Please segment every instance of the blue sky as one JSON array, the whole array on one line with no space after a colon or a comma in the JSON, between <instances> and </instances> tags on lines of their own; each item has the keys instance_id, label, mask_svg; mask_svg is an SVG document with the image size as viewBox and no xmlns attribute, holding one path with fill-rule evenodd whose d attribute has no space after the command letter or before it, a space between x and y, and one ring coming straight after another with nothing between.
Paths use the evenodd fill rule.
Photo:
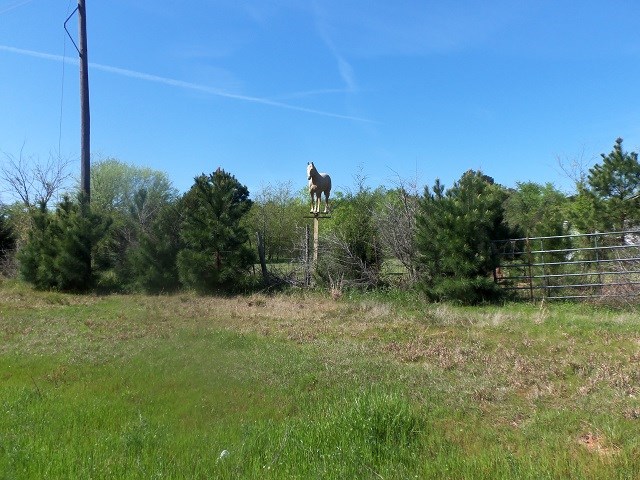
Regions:
<instances>
[{"instance_id":1,"label":"blue sky","mask_svg":"<svg viewBox=\"0 0 640 480\"><path fill-rule=\"evenodd\" d=\"M420 188L439 178L449 187L467 169L480 169L508 187L519 181L551 182L569 192L572 183L559 172L558 159L581 160L589 166L611 150L617 137L623 137L625 150L640 151L640 1L579 1L548 0L510 1L220 0L177 2L150 0L87 1L93 161L108 157L166 172L178 190L187 191L196 175L224 167L256 194L262 185L290 182L295 189L304 188L307 161L332 175L335 190L354 189L356 176L364 175L369 186L392 186L395 178L418 179ZM21 152L43 159L58 152L79 162L79 107L77 53L63 31L63 22L77 4L67 0L0 0L0 151L15 156ZM75 16L70 23L74 35L78 34Z\"/></svg>"}]
</instances>

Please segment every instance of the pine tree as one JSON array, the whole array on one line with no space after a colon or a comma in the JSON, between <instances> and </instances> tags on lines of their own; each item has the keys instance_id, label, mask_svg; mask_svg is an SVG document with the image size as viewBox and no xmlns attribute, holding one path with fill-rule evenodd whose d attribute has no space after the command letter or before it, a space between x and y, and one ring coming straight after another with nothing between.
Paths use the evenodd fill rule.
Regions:
<instances>
[{"instance_id":1,"label":"pine tree","mask_svg":"<svg viewBox=\"0 0 640 480\"><path fill-rule=\"evenodd\" d=\"M589 174L587 178L590 189L593 194L601 204L601 228L622 231L636 226L640 220L640 173L640 164L637 152L625 152L622 146L623 138L617 138L613 151L606 155L601 153L602 162L589 170Z\"/></svg>"},{"instance_id":2,"label":"pine tree","mask_svg":"<svg viewBox=\"0 0 640 480\"><path fill-rule=\"evenodd\" d=\"M27 236L27 242L20 251L18 255L19 267L19 271L22 278L33 285L37 288L44 289L51 288L55 283L55 274L53 271L53 262L56 252L52 241L55 234L55 229L52 224L53 220L53 215L48 211L45 202L40 202L38 206L31 209L30 215L31 219L31 227Z\"/></svg>"},{"instance_id":3,"label":"pine tree","mask_svg":"<svg viewBox=\"0 0 640 480\"><path fill-rule=\"evenodd\" d=\"M64 291L85 291L93 287L94 279L91 258L93 248L98 240L104 235L108 225L101 216L92 212L89 203L80 198L75 203L66 195L56 210L56 221L59 231L55 244L57 253L54 263L54 268L57 274L57 287Z\"/></svg>"},{"instance_id":4,"label":"pine tree","mask_svg":"<svg viewBox=\"0 0 640 480\"><path fill-rule=\"evenodd\" d=\"M178 254L178 269L181 282L186 286L201 292L228 292L241 289L246 279L249 268L255 263L255 255L248 245L249 236L241 221L251 208L248 189L239 183L235 177L223 170L219 169L214 173L197 177L195 183L182 199L182 209L184 213L181 235L184 246Z\"/></svg>"},{"instance_id":5,"label":"pine tree","mask_svg":"<svg viewBox=\"0 0 640 480\"><path fill-rule=\"evenodd\" d=\"M500 294L493 283L491 273L497 264L490 241L509 237L509 232L505 222L503 204L507 196L506 190L493 182L492 178L472 170L466 172L446 193L438 180L431 191L427 187L420 204L417 220L416 244L420 254L420 273L425 290L431 298L439 300L454 300L469 304L490 300Z\"/></svg>"},{"instance_id":6,"label":"pine tree","mask_svg":"<svg viewBox=\"0 0 640 480\"><path fill-rule=\"evenodd\" d=\"M177 254L181 247L180 232L180 222L181 214L177 204L165 206L151 223L146 231L141 234L139 245L130 251L130 264L132 268L132 283L134 288L149 293L167 292L177 290L180 284L177 263Z\"/></svg>"},{"instance_id":7,"label":"pine tree","mask_svg":"<svg viewBox=\"0 0 640 480\"><path fill-rule=\"evenodd\" d=\"M20 271L24 279L41 289L58 289L64 291L85 291L93 287L93 272L91 264L92 248L104 234L108 225L99 215L92 213L89 204L81 198L74 202L66 195L53 214L48 211L43 202L32 214L32 228L29 233L27 243L20 253Z\"/></svg>"}]
</instances>

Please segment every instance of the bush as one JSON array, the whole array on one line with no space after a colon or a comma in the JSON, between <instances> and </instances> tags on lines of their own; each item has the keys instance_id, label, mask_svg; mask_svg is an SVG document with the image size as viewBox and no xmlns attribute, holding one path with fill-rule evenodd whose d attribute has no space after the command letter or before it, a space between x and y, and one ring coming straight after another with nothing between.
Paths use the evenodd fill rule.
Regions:
<instances>
[{"instance_id":1,"label":"bush","mask_svg":"<svg viewBox=\"0 0 640 480\"><path fill-rule=\"evenodd\" d=\"M475 305L494 301L501 297L503 293L491 278L481 277L475 278L445 278L436 283L433 287L427 290L427 295L431 300L440 301L453 301L465 305Z\"/></svg>"},{"instance_id":2,"label":"bush","mask_svg":"<svg viewBox=\"0 0 640 480\"><path fill-rule=\"evenodd\" d=\"M16 244L16 237L7 215L4 211L0 210L0 274L6 275L12 269L8 267L11 262Z\"/></svg>"}]
</instances>

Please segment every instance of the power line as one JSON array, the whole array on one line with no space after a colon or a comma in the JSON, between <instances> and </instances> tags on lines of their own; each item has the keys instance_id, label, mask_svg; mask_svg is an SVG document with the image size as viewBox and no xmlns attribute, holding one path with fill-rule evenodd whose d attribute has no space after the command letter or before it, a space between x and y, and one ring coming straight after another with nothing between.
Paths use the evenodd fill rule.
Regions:
<instances>
[{"instance_id":1,"label":"power line","mask_svg":"<svg viewBox=\"0 0 640 480\"><path fill-rule=\"evenodd\" d=\"M63 32L63 55L61 81L60 111L59 126L58 152L58 155L61 155L61 144L62 130L63 112L64 90L65 77L66 51L66 36ZM71 0L69 0L68 4L67 13L67 18L71 7Z\"/></svg>"}]
</instances>

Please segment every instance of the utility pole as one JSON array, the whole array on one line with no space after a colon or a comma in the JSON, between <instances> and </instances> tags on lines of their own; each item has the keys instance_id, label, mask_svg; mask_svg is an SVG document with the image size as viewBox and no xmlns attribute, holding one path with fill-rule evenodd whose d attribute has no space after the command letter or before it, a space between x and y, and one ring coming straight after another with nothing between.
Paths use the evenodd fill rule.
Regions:
<instances>
[{"instance_id":1,"label":"utility pole","mask_svg":"<svg viewBox=\"0 0 640 480\"><path fill-rule=\"evenodd\" d=\"M82 215L87 215L90 201L90 120L89 97L88 66L88 57L86 23L86 12L84 0L78 0L78 4L75 10L69 16L64 23L64 28L79 54L80 90L81 128L81 173L80 177L81 199L81 209ZM79 47L75 42L67 27L67 23L76 12L78 12L78 41ZM92 247L91 240L87 238L85 246L87 252L85 268L88 273L88 280L92 268L91 263L91 251Z\"/></svg>"},{"instance_id":2,"label":"utility pole","mask_svg":"<svg viewBox=\"0 0 640 480\"><path fill-rule=\"evenodd\" d=\"M87 36L86 29L86 12L84 0L78 0L79 37L80 73L80 97L81 119L81 190L84 195L87 202L90 200L90 120L89 97L88 64Z\"/></svg>"},{"instance_id":3,"label":"utility pole","mask_svg":"<svg viewBox=\"0 0 640 480\"><path fill-rule=\"evenodd\" d=\"M81 176L80 174L81 192L86 202L90 201L90 119L89 96L88 65L87 32L86 34L86 9L84 0L78 0L78 4L76 8L68 17L64 23L64 28L79 54L80 90L81 130ZM78 42L80 46L74 41L73 37L67 28L67 24L71 18L77 11L78 15Z\"/></svg>"}]
</instances>

